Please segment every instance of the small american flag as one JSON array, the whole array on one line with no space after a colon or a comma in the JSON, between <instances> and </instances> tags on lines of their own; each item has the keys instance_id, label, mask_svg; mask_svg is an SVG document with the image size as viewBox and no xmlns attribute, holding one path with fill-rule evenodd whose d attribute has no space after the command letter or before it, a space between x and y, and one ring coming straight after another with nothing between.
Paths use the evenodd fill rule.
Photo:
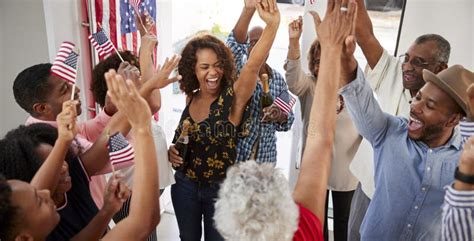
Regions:
<instances>
[{"instance_id":1,"label":"small american flag","mask_svg":"<svg viewBox=\"0 0 474 241\"><path fill-rule=\"evenodd\" d=\"M129 2L133 8L137 11L138 11L139 3L140 5L141 0L130 0L130 2Z\"/></svg>"},{"instance_id":2,"label":"small american flag","mask_svg":"<svg viewBox=\"0 0 474 241\"><path fill-rule=\"evenodd\" d=\"M70 42L63 42L61 45L51 68L51 73L65 80L70 84L74 85L76 81L77 71L77 67L79 54L74 51L75 45Z\"/></svg>"},{"instance_id":3,"label":"small american flag","mask_svg":"<svg viewBox=\"0 0 474 241\"><path fill-rule=\"evenodd\" d=\"M285 90L284 89L276 99L275 98L274 104L280 108L281 110L287 114L289 114L291 111L293 106L296 102L296 98L295 98L288 93L289 92Z\"/></svg>"},{"instance_id":4,"label":"small american flag","mask_svg":"<svg viewBox=\"0 0 474 241\"><path fill-rule=\"evenodd\" d=\"M114 51L114 47L109 39L103 30L101 30L88 36L91 43L96 50L99 55L99 58L102 59Z\"/></svg>"},{"instance_id":5,"label":"small american flag","mask_svg":"<svg viewBox=\"0 0 474 241\"><path fill-rule=\"evenodd\" d=\"M134 159L134 152L133 148L130 144L120 132L117 132L117 133L111 136L110 135L108 149L109 147L109 155L112 165L115 165L121 163L130 161Z\"/></svg>"}]
</instances>

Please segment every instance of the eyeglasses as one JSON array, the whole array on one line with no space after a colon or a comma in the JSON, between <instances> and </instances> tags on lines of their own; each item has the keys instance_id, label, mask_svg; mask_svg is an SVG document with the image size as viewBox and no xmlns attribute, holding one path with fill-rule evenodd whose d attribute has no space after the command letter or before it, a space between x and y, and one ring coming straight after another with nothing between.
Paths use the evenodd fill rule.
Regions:
<instances>
[{"instance_id":1,"label":"eyeglasses","mask_svg":"<svg viewBox=\"0 0 474 241\"><path fill-rule=\"evenodd\" d=\"M410 63L413 67L418 68L425 68L431 64L435 63L433 62L429 62L425 61L418 57L413 57L410 61L409 56L409 55L405 53L405 54L400 55L399 57L401 60L403 64L408 63Z\"/></svg>"}]
</instances>

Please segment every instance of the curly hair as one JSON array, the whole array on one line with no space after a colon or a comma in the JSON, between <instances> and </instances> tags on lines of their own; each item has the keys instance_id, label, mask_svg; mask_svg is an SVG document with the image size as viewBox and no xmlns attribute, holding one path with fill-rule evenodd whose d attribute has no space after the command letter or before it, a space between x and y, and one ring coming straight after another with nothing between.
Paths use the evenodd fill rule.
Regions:
<instances>
[{"instance_id":1,"label":"curly hair","mask_svg":"<svg viewBox=\"0 0 474 241\"><path fill-rule=\"evenodd\" d=\"M11 201L12 191L10 186L4 176L0 174L0 240L8 241L13 240L13 235L15 228L15 222L16 224L15 218L17 215L17 208L12 205Z\"/></svg>"},{"instance_id":2,"label":"curly hair","mask_svg":"<svg viewBox=\"0 0 474 241\"><path fill-rule=\"evenodd\" d=\"M221 186L215 208L214 218L217 229L226 240L250 240L254 241L275 240L291 240L297 228L297 223L299 215L297 206L293 200L289 187L289 185L281 171L275 169L273 164L268 163L258 164L254 161L247 161L235 165L229 168L226 178Z\"/></svg>"},{"instance_id":3,"label":"curly hair","mask_svg":"<svg viewBox=\"0 0 474 241\"><path fill-rule=\"evenodd\" d=\"M182 75L183 79L179 80L180 88L186 95L191 96L193 95L195 90L199 89L199 82L195 74L195 66L197 62L196 52L201 49L210 49L216 53L218 59L222 64L224 72L220 88L233 84L235 77L235 68L233 56L229 48L219 39L209 34L203 34L195 37L188 42L181 53L182 58L181 59L178 66L178 72Z\"/></svg>"},{"instance_id":4,"label":"curly hair","mask_svg":"<svg viewBox=\"0 0 474 241\"><path fill-rule=\"evenodd\" d=\"M316 53L321 51L321 48L320 43L318 39L315 39L312 43L308 52L307 59L308 57L308 67L310 72L313 73L313 69L314 70L316 65L315 60Z\"/></svg>"},{"instance_id":5,"label":"curly hair","mask_svg":"<svg viewBox=\"0 0 474 241\"><path fill-rule=\"evenodd\" d=\"M52 65L49 63L45 63L41 64L38 64L27 68L18 74L14 81L13 88L14 97L19 106L33 116L37 116L33 109L33 104L40 102L45 102L48 96L50 90L50 86L48 82L50 75L51 75L50 70Z\"/></svg>"},{"instance_id":6,"label":"curly hair","mask_svg":"<svg viewBox=\"0 0 474 241\"><path fill-rule=\"evenodd\" d=\"M20 126L17 128L8 132L4 139L0 140L0 173L3 173L7 179L18 179L26 182L30 182L44 161L41 158L36 151L36 148L42 143L54 146L56 140L58 136L57 129L47 124L42 123L38 123L27 126ZM74 158L73 151L71 150L67 152L66 161L70 163Z\"/></svg>"},{"instance_id":7,"label":"curly hair","mask_svg":"<svg viewBox=\"0 0 474 241\"><path fill-rule=\"evenodd\" d=\"M105 105L105 100L107 91L107 87L104 74L111 69L117 70L122 62L119 56L116 53L99 62L94 68L92 72L92 81L90 89L96 102L102 107ZM140 68L139 63L138 57L134 55L131 51L121 51L119 52L123 59L138 68Z\"/></svg>"}]
</instances>

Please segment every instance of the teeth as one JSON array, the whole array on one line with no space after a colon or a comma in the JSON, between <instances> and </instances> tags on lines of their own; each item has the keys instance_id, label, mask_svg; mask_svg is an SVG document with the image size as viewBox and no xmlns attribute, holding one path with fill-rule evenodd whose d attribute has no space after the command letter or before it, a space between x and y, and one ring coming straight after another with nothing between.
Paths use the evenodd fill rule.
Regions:
<instances>
[{"instance_id":1,"label":"teeth","mask_svg":"<svg viewBox=\"0 0 474 241\"><path fill-rule=\"evenodd\" d=\"M216 82L218 78L213 78L211 79L206 79L210 82Z\"/></svg>"},{"instance_id":2,"label":"teeth","mask_svg":"<svg viewBox=\"0 0 474 241\"><path fill-rule=\"evenodd\" d=\"M422 122L418 120L413 118L414 117L410 117L410 120L416 123L417 123L421 124Z\"/></svg>"}]
</instances>

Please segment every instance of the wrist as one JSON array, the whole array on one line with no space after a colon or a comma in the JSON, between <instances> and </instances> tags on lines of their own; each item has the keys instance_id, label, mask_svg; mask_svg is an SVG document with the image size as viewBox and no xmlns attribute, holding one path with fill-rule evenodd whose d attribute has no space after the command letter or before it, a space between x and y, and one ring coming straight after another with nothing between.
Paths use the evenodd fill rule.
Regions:
<instances>
[{"instance_id":1,"label":"wrist","mask_svg":"<svg viewBox=\"0 0 474 241\"><path fill-rule=\"evenodd\" d=\"M116 212L116 210L112 210L107 204L104 204L104 205L99 211L97 214L97 216L103 217L105 219L111 219Z\"/></svg>"}]
</instances>

